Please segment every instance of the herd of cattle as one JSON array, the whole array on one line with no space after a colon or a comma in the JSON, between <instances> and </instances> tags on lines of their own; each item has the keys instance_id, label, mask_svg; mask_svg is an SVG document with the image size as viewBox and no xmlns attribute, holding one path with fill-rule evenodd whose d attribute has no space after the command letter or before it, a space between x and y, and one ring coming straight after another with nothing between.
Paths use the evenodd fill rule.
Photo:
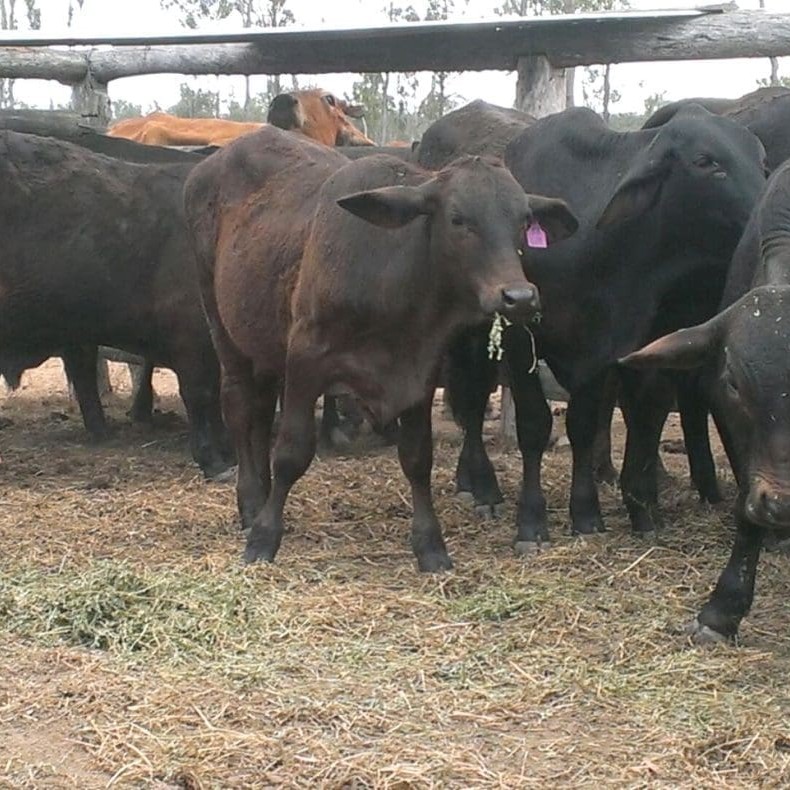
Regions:
<instances>
[{"instance_id":1,"label":"herd of cattle","mask_svg":"<svg viewBox=\"0 0 790 790\"><path fill-rule=\"evenodd\" d=\"M720 500L708 434L708 414L712 413L737 480L736 535L731 558L691 630L698 642L733 638L752 601L759 552L766 541L790 528L790 161L790 90L771 88L735 100L693 99L661 108L639 131L617 133L592 111L572 108L540 120L477 100L435 122L416 146L378 148L350 121L363 110L318 89L276 97L266 125L189 121L158 113L116 124L98 147L8 131L0 133L0 213L6 228L0 268L0 372L10 381L51 355L62 355L88 430L100 435L106 428L94 374L99 343L145 357L150 373L136 397L134 413L141 418L151 409L150 371L155 364L174 369L187 412L193 457L208 478L237 465L237 497L248 561L273 560L282 539L284 501L316 453L315 401L350 390L376 427L398 422L398 454L413 497L412 545L420 570L435 571L452 567L431 498L431 404L440 375L465 438L456 471L458 488L471 493L478 508L494 510L503 499L482 439L483 416L499 370L488 348L494 315L507 319L500 343L513 397L524 476L516 517L516 551L528 553L549 540L540 466L553 422L535 366L542 358L569 394L567 426L573 460L569 513L574 534L603 532L595 469L610 467L607 443L613 406L619 398L628 432L620 487L635 533L653 532L660 524L656 478L661 427L674 403L680 410L693 481L705 501ZM283 408L275 444L272 425L278 398ZM204 145L198 152L150 146Z\"/></svg>"}]
</instances>

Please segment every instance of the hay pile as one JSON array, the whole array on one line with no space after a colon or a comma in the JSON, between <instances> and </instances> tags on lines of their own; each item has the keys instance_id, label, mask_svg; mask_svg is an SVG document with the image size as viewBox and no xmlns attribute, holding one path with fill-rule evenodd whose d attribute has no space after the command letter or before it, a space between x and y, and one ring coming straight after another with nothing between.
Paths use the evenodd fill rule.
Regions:
<instances>
[{"instance_id":1,"label":"hay pile","mask_svg":"<svg viewBox=\"0 0 790 790\"><path fill-rule=\"evenodd\" d=\"M499 522L480 522L451 494L458 437L451 425L440 425L436 464L436 501L457 570L434 578L417 575L408 544L409 496L392 449L315 463L288 503L288 531L275 567L242 568L232 488L202 483L187 459L184 423L175 418L151 430L123 426L123 398L112 400L120 434L101 448L90 446L61 392L43 392L35 384L0 405L0 415L13 421L0 435L0 787L287 787L378 788L588 786L648 787L782 787L790 784L790 696L786 681L790 650L786 558L770 555L762 561L755 610L742 626L742 648L691 649L678 629L702 602L726 560L730 528L727 511L700 507L686 485L684 456L664 456L675 478L664 493L668 525L659 545L633 540L614 491L601 496L610 534L586 541L570 539L565 528L569 454L558 450L548 457L547 491L554 548L523 561L510 553L514 500L520 475L516 454L497 445L493 456L509 506ZM179 404L167 395L161 407L175 411Z\"/></svg>"}]
</instances>

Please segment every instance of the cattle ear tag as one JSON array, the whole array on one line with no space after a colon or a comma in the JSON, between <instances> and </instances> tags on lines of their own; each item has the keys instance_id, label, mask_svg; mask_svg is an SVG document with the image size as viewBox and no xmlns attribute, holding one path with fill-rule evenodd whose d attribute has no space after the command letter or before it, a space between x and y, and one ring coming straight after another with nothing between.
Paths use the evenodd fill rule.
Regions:
<instances>
[{"instance_id":1,"label":"cattle ear tag","mask_svg":"<svg viewBox=\"0 0 790 790\"><path fill-rule=\"evenodd\" d=\"M538 248L543 249L548 247L548 238L546 233L538 221L535 221L527 227L524 236L525 234L526 245L531 248Z\"/></svg>"}]
</instances>

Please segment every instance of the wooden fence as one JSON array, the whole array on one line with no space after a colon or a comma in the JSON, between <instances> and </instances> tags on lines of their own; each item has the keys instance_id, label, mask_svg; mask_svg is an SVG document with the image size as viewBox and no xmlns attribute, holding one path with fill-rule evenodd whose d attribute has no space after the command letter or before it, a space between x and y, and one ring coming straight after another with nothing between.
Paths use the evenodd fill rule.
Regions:
<instances>
[{"instance_id":1,"label":"wooden fence","mask_svg":"<svg viewBox=\"0 0 790 790\"><path fill-rule=\"evenodd\" d=\"M564 103L564 69L580 65L645 61L781 56L790 55L790 14L739 11L730 6L713 6L700 9L559 16L483 22L433 22L347 30L309 30L293 29L249 30L235 34L188 33L172 36L138 37L127 36L55 37L32 33L7 32L0 36L0 77L50 79L72 86L74 109L102 124L109 119L109 83L118 78L161 73L198 74L317 74L341 72L514 70L518 72L517 106L539 116L555 110Z\"/></svg>"}]
</instances>

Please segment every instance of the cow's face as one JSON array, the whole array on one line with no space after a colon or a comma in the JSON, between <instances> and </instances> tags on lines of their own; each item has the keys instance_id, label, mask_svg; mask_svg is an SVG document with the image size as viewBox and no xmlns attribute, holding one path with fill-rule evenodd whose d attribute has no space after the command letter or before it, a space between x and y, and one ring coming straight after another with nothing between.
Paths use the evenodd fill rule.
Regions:
<instances>
[{"instance_id":1,"label":"cow's face","mask_svg":"<svg viewBox=\"0 0 790 790\"><path fill-rule=\"evenodd\" d=\"M623 178L598 223L600 229L639 217L650 209L656 209L667 233L689 238L695 245L712 251L733 250L765 185L765 151L759 140L747 129L734 121L714 115L695 104L679 113L660 129Z\"/></svg>"},{"instance_id":2,"label":"cow's face","mask_svg":"<svg viewBox=\"0 0 790 790\"><path fill-rule=\"evenodd\" d=\"M711 389L711 397L719 417L724 421L742 493L741 506L747 519L762 526L790 530L790 340L790 285L756 287L728 309L704 324L670 334L627 356L621 363L636 367L687 368L705 366Z\"/></svg>"},{"instance_id":3,"label":"cow's face","mask_svg":"<svg viewBox=\"0 0 790 790\"><path fill-rule=\"evenodd\" d=\"M351 104L329 92L317 89L311 89L280 94L273 99L266 120L273 125L286 130L298 131L315 140L329 146L342 145L374 145L349 119L364 117L364 108L360 105Z\"/></svg>"},{"instance_id":4,"label":"cow's face","mask_svg":"<svg viewBox=\"0 0 790 790\"><path fill-rule=\"evenodd\" d=\"M524 322L533 319L540 308L537 288L525 279L520 256L525 228L538 221L552 244L575 232L578 223L563 201L526 195L507 169L499 162L478 157L465 157L453 163L420 187L389 187L341 199L340 205L367 220L386 227L399 227L422 215L428 216L432 265L436 267L449 303L463 306L469 311L468 320L478 320L498 312L515 321Z\"/></svg>"}]
</instances>

